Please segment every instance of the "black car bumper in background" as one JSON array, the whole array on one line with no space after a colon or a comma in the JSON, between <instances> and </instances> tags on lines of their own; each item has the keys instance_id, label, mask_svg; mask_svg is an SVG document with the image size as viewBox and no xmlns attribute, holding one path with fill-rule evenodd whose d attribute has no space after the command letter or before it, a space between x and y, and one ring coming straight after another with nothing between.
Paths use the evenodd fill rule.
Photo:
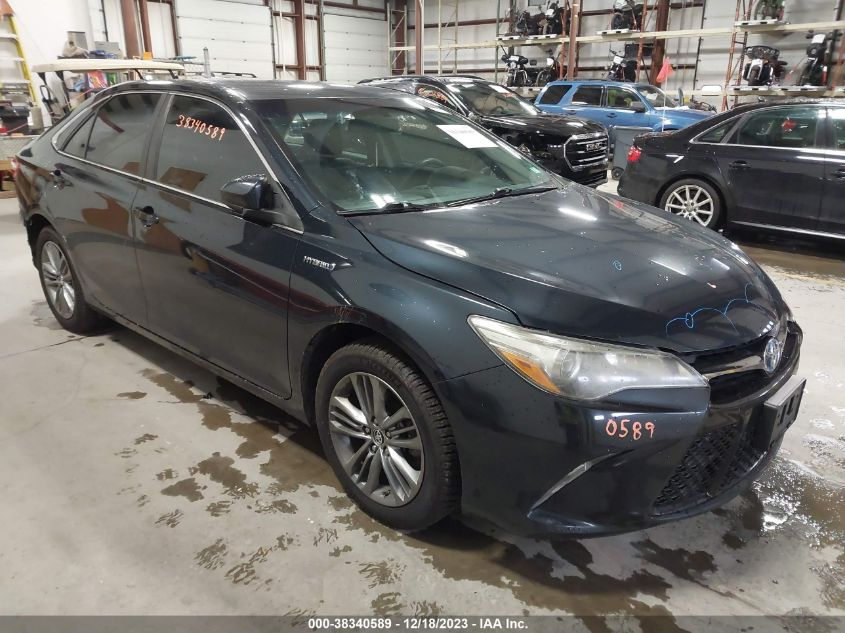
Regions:
<instances>
[{"instance_id":1,"label":"black car bumper in background","mask_svg":"<svg viewBox=\"0 0 845 633\"><path fill-rule=\"evenodd\" d=\"M464 512L488 519L515 533L535 535L602 535L628 531L692 516L721 505L750 485L778 451L785 428L770 425L768 401L786 385L797 369L802 335L796 324L790 324L787 346L779 369L766 380L747 380L738 387L713 386L709 399L677 397L678 410L631 405L591 405L564 400L533 387L504 365L440 383L438 388L454 429L461 460Z\"/></svg>"},{"instance_id":2,"label":"black car bumper in background","mask_svg":"<svg viewBox=\"0 0 845 633\"><path fill-rule=\"evenodd\" d=\"M552 143L543 147L533 146L529 148L531 156L547 169L566 178L587 186L596 187L608 181L607 174L609 166L609 145L607 133L597 132L572 136L563 143L557 144Z\"/></svg>"},{"instance_id":3,"label":"black car bumper in background","mask_svg":"<svg viewBox=\"0 0 845 633\"><path fill-rule=\"evenodd\" d=\"M666 182L662 170L654 169L650 170L637 163L633 165L629 163L620 178L617 191L619 196L654 206L659 205L661 191ZM644 162L646 158L640 158L640 162Z\"/></svg>"}]
</instances>

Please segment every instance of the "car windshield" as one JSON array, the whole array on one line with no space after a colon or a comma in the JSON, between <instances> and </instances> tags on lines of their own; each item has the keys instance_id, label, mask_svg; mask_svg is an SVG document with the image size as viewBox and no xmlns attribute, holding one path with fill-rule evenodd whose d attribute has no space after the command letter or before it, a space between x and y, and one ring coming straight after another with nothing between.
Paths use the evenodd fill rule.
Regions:
<instances>
[{"instance_id":1,"label":"car windshield","mask_svg":"<svg viewBox=\"0 0 845 633\"><path fill-rule=\"evenodd\" d=\"M558 184L551 175L508 144L436 104L414 97L387 99L311 99L263 100L254 104L261 117L303 179L323 199L329 201L341 212L385 212L408 211L488 197L512 195Z\"/></svg>"},{"instance_id":2,"label":"car windshield","mask_svg":"<svg viewBox=\"0 0 845 633\"><path fill-rule=\"evenodd\" d=\"M487 82L467 80L467 81L454 81L447 84L448 90L467 105L471 110L480 115L492 116L537 115L541 113L537 108L503 86Z\"/></svg>"},{"instance_id":3,"label":"car windshield","mask_svg":"<svg viewBox=\"0 0 845 633\"><path fill-rule=\"evenodd\" d=\"M677 102L673 99L665 94L661 89L653 86L642 86L637 88L642 96L646 98L653 107L658 108L666 107L667 108L673 108L678 107Z\"/></svg>"}]
</instances>

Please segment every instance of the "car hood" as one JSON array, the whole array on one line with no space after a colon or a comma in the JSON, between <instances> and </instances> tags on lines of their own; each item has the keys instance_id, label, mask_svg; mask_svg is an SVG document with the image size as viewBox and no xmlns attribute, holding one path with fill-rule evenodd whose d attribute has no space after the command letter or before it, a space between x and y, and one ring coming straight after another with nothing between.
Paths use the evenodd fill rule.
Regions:
<instances>
[{"instance_id":1,"label":"car hood","mask_svg":"<svg viewBox=\"0 0 845 633\"><path fill-rule=\"evenodd\" d=\"M787 309L771 280L740 250L719 235L646 206L622 200L573 183L549 192L505 198L461 207L418 212L350 217L351 221L381 254L402 267L509 308L524 325L561 334L668 349L681 353L721 349L759 338L780 322Z\"/></svg>"},{"instance_id":2,"label":"car hood","mask_svg":"<svg viewBox=\"0 0 845 633\"><path fill-rule=\"evenodd\" d=\"M684 108L657 108L656 111L666 118L678 121L684 121L690 124L712 117L714 113L703 111Z\"/></svg>"},{"instance_id":3,"label":"car hood","mask_svg":"<svg viewBox=\"0 0 845 633\"><path fill-rule=\"evenodd\" d=\"M606 129L600 124L574 117L550 115L522 115L516 116L501 117L487 116L480 117L479 123L484 126L517 131L529 134L538 133L545 135L567 137L578 134L593 133L603 133Z\"/></svg>"}]
</instances>

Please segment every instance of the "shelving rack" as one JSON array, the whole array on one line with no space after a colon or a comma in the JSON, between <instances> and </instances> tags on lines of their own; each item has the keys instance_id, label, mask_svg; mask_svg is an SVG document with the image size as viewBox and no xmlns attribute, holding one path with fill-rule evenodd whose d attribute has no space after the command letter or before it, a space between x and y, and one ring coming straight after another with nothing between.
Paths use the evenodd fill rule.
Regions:
<instances>
[{"instance_id":1,"label":"shelving rack","mask_svg":"<svg viewBox=\"0 0 845 633\"><path fill-rule=\"evenodd\" d=\"M548 46L553 42L561 45L561 57L570 61L567 65L570 79L577 75L577 52L580 45L593 43L640 42L640 52L645 41L668 40L682 38L714 38L730 36L732 40L725 86L723 95L725 99L740 91L730 84L733 76L734 60L737 45L741 40L744 45L750 35L765 33L788 33L814 31L845 31L845 19L800 23L744 23L742 7L746 0L737 0L737 20L730 26L703 28L581 35L579 25L581 21L582 11L580 0L572 0L571 5L572 11L570 31L553 40L547 38L529 37L503 40L501 36L491 40L468 42L451 42L416 46L400 45L392 39L388 50L392 53L399 53L435 51L440 55L445 51L453 51L456 55L458 50L491 48L496 49L500 46L514 47L529 46ZM845 81L843 62L845 55L845 44L838 50L838 58L833 64L838 72L831 73L837 82ZM835 84L828 90L820 89L812 93L826 96L845 97L845 90ZM793 95L797 91L778 89L751 92L755 96ZM501 19L501 5L497 17L497 32ZM653 3L645 12L659 5Z\"/></svg>"}]
</instances>

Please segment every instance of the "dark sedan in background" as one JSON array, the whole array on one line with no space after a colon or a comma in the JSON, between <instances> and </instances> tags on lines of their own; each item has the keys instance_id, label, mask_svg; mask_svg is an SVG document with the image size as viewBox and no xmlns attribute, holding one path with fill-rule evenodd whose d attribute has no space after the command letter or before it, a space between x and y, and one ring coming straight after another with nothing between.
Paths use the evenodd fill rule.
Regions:
<instances>
[{"instance_id":1,"label":"dark sedan in background","mask_svg":"<svg viewBox=\"0 0 845 633\"><path fill-rule=\"evenodd\" d=\"M469 118L511 144L551 171L581 184L596 187L607 182L609 140L606 129L600 124L586 119L545 113L503 86L474 76L458 75L438 76L403 76L366 80L361 83L399 90L433 100Z\"/></svg>"},{"instance_id":2,"label":"dark sedan in background","mask_svg":"<svg viewBox=\"0 0 845 633\"><path fill-rule=\"evenodd\" d=\"M20 152L17 182L21 214L46 298L57 321L71 332L90 332L105 314L316 426L329 462L345 490L368 514L398 529L421 529L456 511L482 515L515 532L597 534L628 530L683 518L723 503L745 488L770 462L797 413L805 382L796 376L802 333L777 289L761 269L723 237L648 207L605 195L553 175L494 135L432 101L372 87L250 80L129 82L104 91Z\"/></svg>"},{"instance_id":3,"label":"dark sedan in background","mask_svg":"<svg viewBox=\"0 0 845 633\"><path fill-rule=\"evenodd\" d=\"M630 151L628 163L619 185L619 195L653 205L709 228L736 225L806 235L845 239L845 105L838 101L817 100L742 106L681 131L639 137Z\"/></svg>"}]
</instances>

